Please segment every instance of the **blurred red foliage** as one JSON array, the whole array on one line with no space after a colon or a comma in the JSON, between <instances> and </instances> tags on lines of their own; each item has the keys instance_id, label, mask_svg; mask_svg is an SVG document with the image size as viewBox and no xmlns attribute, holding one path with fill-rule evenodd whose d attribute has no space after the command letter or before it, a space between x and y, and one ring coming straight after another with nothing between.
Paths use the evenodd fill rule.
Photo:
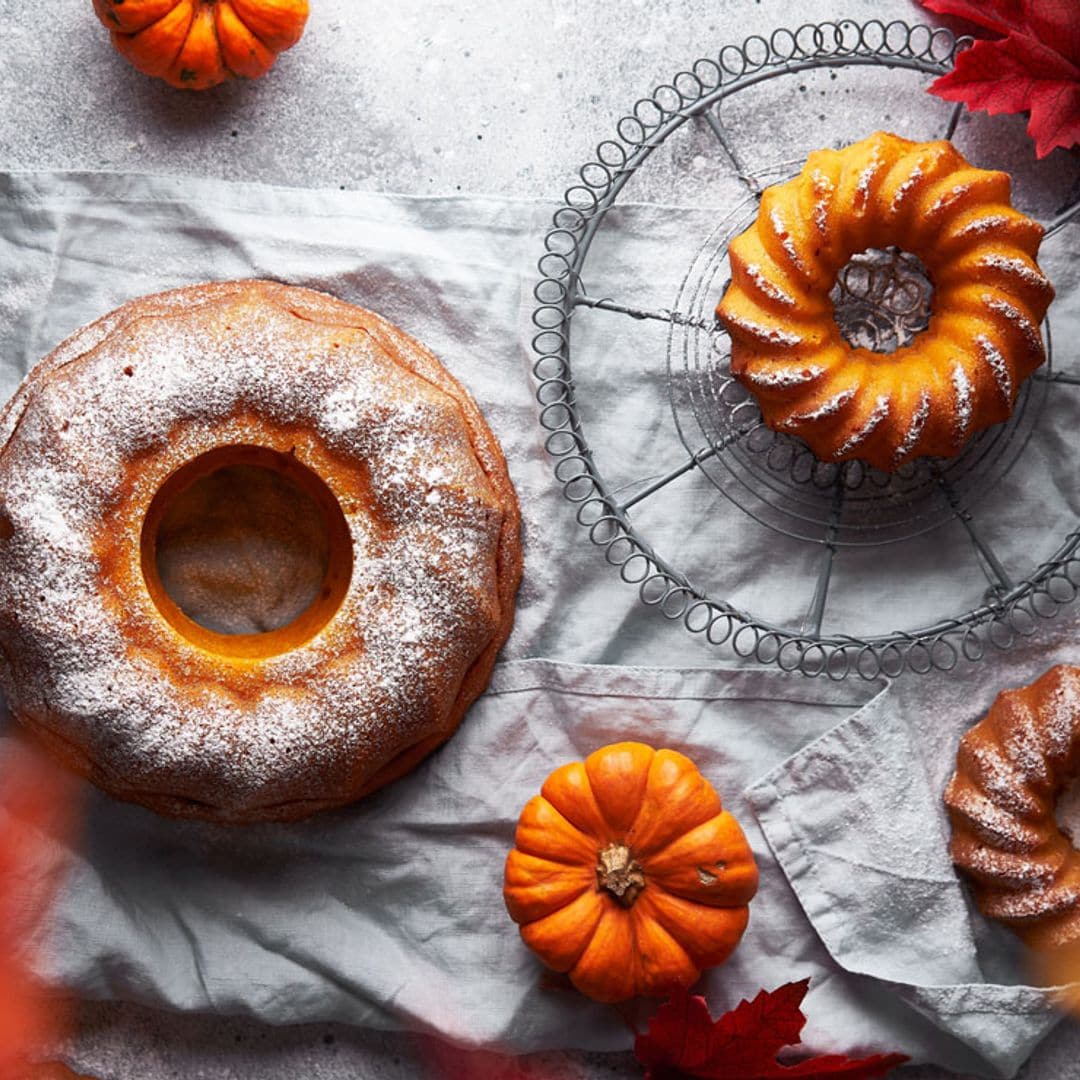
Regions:
<instances>
[{"instance_id":1,"label":"blurred red foliage","mask_svg":"<svg viewBox=\"0 0 1080 1080\"><path fill-rule=\"evenodd\" d=\"M27 1077L73 1076L62 1065L32 1066L29 1061L60 1033L62 1022L59 1007L33 977L32 948L54 896L59 872L58 843L69 835L75 819L74 800L77 787L76 780L19 740L12 738L5 741L4 759L0 762L0 1080L23 1080Z\"/></svg>"}]
</instances>

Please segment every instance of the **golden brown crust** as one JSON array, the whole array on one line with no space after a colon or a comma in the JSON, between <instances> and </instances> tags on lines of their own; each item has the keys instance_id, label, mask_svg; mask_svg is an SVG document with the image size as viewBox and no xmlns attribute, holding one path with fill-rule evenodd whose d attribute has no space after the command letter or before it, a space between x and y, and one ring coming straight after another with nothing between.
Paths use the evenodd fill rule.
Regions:
<instances>
[{"instance_id":1,"label":"golden brown crust","mask_svg":"<svg viewBox=\"0 0 1080 1080\"><path fill-rule=\"evenodd\" d=\"M205 773L146 769L133 779L124 754L109 751L101 742L77 737L78 726L67 713L59 714L46 693L13 695L13 712L63 760L107 791L164 814L236 823L257 820L292 820L348 802L404 774L451 735L488 682L495 659L512 628L514 601L522 570L519 507L500 447L472 398L430 352L380 317L320 293L269 282L228 282L187 288L136 300L71 336L33 371L0 418L0 497L11 461L20 451L18 434L24 417L57 378L63 383L85 358L100 359L103 342L114 352L148 333L146 320L183 320L186 336L202 325L212 354L224 320L240 325L253 309L264 310L267 325L293 320L310 326L311 349L334 336L335 362L351 347L367 362L390 360L416 381L409 391L424 408L436 409L447 432L463 431L473 460L462 464L464 478L474 468L477 479L457 482L444 492L451 516L475 518L481 532L486 514L497 524L492 538L490 587L482 571L466 609L482 620L460 635L479 644L464 668L439 671L437 658L427 658L426 682L443 695L432 714L393 723L369 735L360 753L345 750L317 772L300 770L242 798L207 786ZM138 664L157 655L172 685L182 686L181 671L194 675L192 709L196 713L211 681L236 702L247 699L269 665L229 665L197 651L168 656L177 639L159 626L139 629L139 606L109 601ZM373 522L378 508L349 479L358 467L354 456L279 418L262 424L260 444L292 453L317 472L341 501ZM116 486L104 535L133 533L156 483L183 462L166 447L151 447L128 460L132 481ZM123 599L144 585L135 572L131 544L99 547L103 584ZM206 445L227 444L239 429L249 433L260 420L249 411L200 420L199 437ZM5 672L26 670L27 658L18 656L19 629L0 624ZM274 692L296 702L295 675L284 675ZM336 670L333 655L318 670ZM309 675L306 686L324 682Z\"/></svg>"},{"instance_id":2,"label":"golden brown crust","mask_svg":"<svg viewBox=\"0 0 1080 1080\"><path fill-rule=\"evenodd\" d=\"M951 856L968 878L978 906L985 915L1003 922L1034 948L1049 948L1080 939L1080 856L1053 816L1056 802L1065 784L1080 771L1080 668L1062 665L1051 669L1029 686L1001 692L984 718L961 738L956 770L943 795L952 825Z\"/></svg>"}]
</instances>

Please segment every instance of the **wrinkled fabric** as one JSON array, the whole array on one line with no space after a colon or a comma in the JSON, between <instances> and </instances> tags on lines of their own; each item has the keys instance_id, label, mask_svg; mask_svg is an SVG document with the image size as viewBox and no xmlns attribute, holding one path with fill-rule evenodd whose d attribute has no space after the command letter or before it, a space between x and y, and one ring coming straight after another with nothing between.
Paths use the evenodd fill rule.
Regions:
<instances>
[{"instance_id":1,"label":"wrinkled fabric","mask_svg":"<svg viewBox=\"0 0 1080 1080\"><path fill-rule=\"evenodd\" d=\"M970 915L948 855L948 825L896 702L883 694L754 784L746 793L772 850L828 953L850 974L866 976L959 1043L952 1052L973 1051L1002 1075L1011 1075L1029 1055L1036 1042L1060 1019L1050 1008L1050 992L1039 988L988 983L980 969Z\"/></svg>"},{"instance_id":2,"label":"wrinkled fabric","mask_svg":"<svg viewBox=\"0 0 1080 1080\"><path fill-rule=\"evenodd\" d=\"M70 853L68 877L49 932L47 974L88 997L121 998L165 1008L243 1013L274 1024L326 1020L422 1030L517 1052L556 1047L627 1048L631 1036L615 1012L548 984L503 909L500 876L518 812L553 768L618 738L670 745L691 755L742 823L762 871L746 937L729 962L702 981L714 1011L790 980L809 976L807 1051L896 1050L961 1071L1008 1076L1056 1020L1041 991L1026 986L1022 949L978 916L947 858L947 824L940 800L959 736L1000 690L1074 654L1075 612L1070 609L1025 647L946 674L881 683L817 681L741 662L644 606L587 539L552 479L536 417L529 350L535 257L551 207L496 199L415 199L135 177L36 174L0 176L0 396L66 334L135 295L205 280L261 275L324 290L381 312L432 348L472 392L501 440L522 502L526 565L514 632L488 690L453 739L409 776L360 804L298 824L228 828L170 821L88 790L83 834ZM778 620L798 621L810 605L817 551L759 528L696 470L635 509L635 521L657 548L719 595ZM583 418L601 464L629 491L686 460L667 395L666 326L591 310L573 325ZM1069 445L1080 392L1054 397L1022 461L990 497L995 545L1010 566L1058 544L1077 518ZM884 590L879 563L859 552L840 554L827 618L909 626L928 599L952 611L986 583L959 523L903 550L922 587L904 598ZM609 215L602 234L605 274L590 282L591 292L656 308L677 295L688 256L714 225L717 211L628 205ZM1069 268L1057 265L1066 319L1077 319Z\"/></svg>"}]
</instances>

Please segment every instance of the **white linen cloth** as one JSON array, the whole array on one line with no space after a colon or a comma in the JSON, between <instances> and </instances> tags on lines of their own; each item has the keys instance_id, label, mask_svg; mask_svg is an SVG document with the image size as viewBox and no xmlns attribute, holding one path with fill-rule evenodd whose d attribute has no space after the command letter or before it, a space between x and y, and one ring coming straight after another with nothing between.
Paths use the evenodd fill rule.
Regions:
<instances>
[{"instance_id":1,"label":"white linen cloth","mask_svg":"<svg viewBox=\"0 0 1080 1080\"><path fill-rule=\"evenodd\" d=\"M626 1048L632 1038L614 1010L548 987L501 905L501 874L518 812L552 769L612 740L634 738L682 749L696 760L745 827L763 874L748 932L732 959L702 982L715 1012L782 982L809 976L807 1051L898 1050L954 1069L1009 1077L1058 1018L1039 989L1027 987L1021 949L975 913L947 858L947 824L939 798L961 733L1001 688L1031 678L1056 658L1074 657L1072 609L1025 648L952 673L881 684L812 680L761 667L747 668L645 608L590 545L552 479L536 417L527 349L533 268L549 207L495 199L414 199L127 176L18 174L0 177L0 395L70 331L134 296L207 279L265 276L318 288L379 311L430 346L474 394L503 444L523 506L526 566L515 631L487 692L451 741L408 777L354 807L294 825L227 828L169 821L89 791L84 825L50 929L47 974L86 996L123 998L165 1008L241 1012L274 1024L324 1020L427 1030L460 1042L521 1052L549 1047ZM725 578L737 602L789 614L806 607L804 553L734 511L699 475L657 504L642 504L641 528L657 545ZM582 408L601 454L633 480L663 472L674 459L661 339L605 312L574 331L583 357L593 345L626 364L581 366ZM999 535L1007 559L1056 545L1078 509L1068 437L1076 399L1058 397L1021 463L995 496L1011 515ZM613 274L645 265L659 293L675 296L691 237L709 229L716 212L631 205L610 216L603 237ZM946 607L969 588L963 539L943 530L910 558ZM871 560L854 559L835 619L866 618L880 577ZM1075 317L1075 271L1060 263L1056 278ZM888 621L907 626L911 612L893 605Z\"/></svg>"}]
</instances>

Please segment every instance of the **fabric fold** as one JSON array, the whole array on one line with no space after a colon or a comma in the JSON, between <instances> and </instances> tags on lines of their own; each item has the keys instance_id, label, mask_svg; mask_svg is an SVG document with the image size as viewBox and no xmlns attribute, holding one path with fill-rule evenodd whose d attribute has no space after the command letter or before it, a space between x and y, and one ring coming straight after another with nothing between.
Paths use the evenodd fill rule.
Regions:
<instances>
[{"instance_id":1,"label":"fabric fold","mask_svg":"<svg viewBox=\"0 0 1080 1080\"><path fill-rule=\"evenodd\" d=\"M897 1050L952 1069L1010 1071L1052 1019L1038 990L986 988L959 886L949 875L936 788L961 726L1004 678L1022 682L1050 662L1043 647L895 686L807 679L758 665L745 670L729 644L718 648L651 609L588 542L546 459L532 380L536 263L553 208L539 202L480 198L416 198L145 176L0 173L0 398L70 331L138 295L213 279L265 276L330 292L380 312L428 345L472 393L502 443L522 503L526 566L514 631L490 686L453 739L411 775L356 806L297 825L228 830L169 821L87 790L84 826L53 921L47 973L87 997L126 999L161 1008L239 1013L278 1025L320 1020L429 1031L458 1042L518 1052L555 1048L626 1049L632 1037L612 1011L550 987L501 906L502 867L520 808L555 767L616 739L635 738L689 753L743 825L762 874L745 938L728 962L701 980L714 1013L796 978L808 977L806 1053ZM696 468L632 507L634 524L656 551L712 595L779 625L800 625L813 590L820 549L759 526ZM633 492L686 463L671 399L667 324L581 308L574 317L575 376L594 460L615 491ZM619 204L596 237L587 274L591 293L652 310L672 306L703 238L715 229L727 194L714 208ZM1003 564L1020 566L1075 525L1075 506L1059 507L1058 490L1071 491L1069 440L1080 398L1052 396L1020 469L1014 469L986 504L1009 528L993 539ZM912 626L911 600L891 594L875 547L837 551L826 622L845 631L872 618ZM909 577L951 611L986 587L962 527L904 548ZM919 738L934 748L926 769L908 767L897 701L934 709ZM908 834L875 825L875 788L905 793ZM1074 614L1055 622L1059 650L1076 638ZM1059 260L1056 281L1076 274Z\"/></svg>"},{"instance_id":2,"label":"fabric fold","mask_svg":"<svg viewBox=\"0 0 1080 1080\"><path fill-rule=\"evenodd\" d=\"M883 694L755 782L746 793L768 842L798 900L832 959L848 972L873 979L895 996L895 1001L918 1012L953 1042L954 1067L998 1077L1012 1077L1042 1037L1062 1018L1051 1006L1049 989L1024 985L1004 985L987 981L980 966L970 910L948 854L948 821L893 694Z\"/></svg>"},{"instance_id":3,"label":"fabric fold","mask_svg":"<svg viewBox=\"0 0 1080 1080\"><path fill-rule=\"evenodd\" d=\"M157 1007L245 1014L275 1024L320 1020L429 1031L457 1042L517 1052L559 1048L626 1049L633 1038L616 1011L557 988L519 938L502 902L502 870L520 810L554 768L615 740L635 739L691 755L744 827L762 870L762 884L751 908L751 927L732 960L706 977L710 1000L754 996L762 986L779 985L795 967L814 981L808 1007L824 1019L836 969L804 931L805 923L739 793L741 778L775 757L777 742L791 752L838 721L881 688L794 680L777 671L625 668L525 660L499 663L490 686L457 734L408 778L355 805L302 823L234 829L167 820L86 789L83 836L68 854L71 868L53 918L46 974L90 997L121 998ZM822 1050L846 1044L858 994L849 987L850 1005L808 1044ZM876 1024L869 1038L891 1044L892 1033Z\"/></svg>"}]
</instances>

